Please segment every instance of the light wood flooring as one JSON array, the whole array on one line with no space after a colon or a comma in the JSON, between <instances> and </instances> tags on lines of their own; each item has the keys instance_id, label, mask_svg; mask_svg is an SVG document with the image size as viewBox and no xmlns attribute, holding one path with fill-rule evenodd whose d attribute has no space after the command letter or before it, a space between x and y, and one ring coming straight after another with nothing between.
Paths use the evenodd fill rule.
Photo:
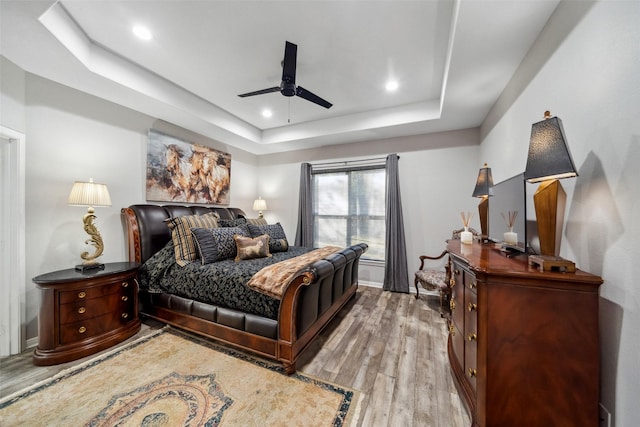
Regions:
<instances>
[{"instance_id":1,"label":"light wood flooring","mask_svg":"<svg viewBox=\"0 0 640 427\"><path fill-rule=\"evenodd\" d=\"M420 299L415 299L413 295L384 292L380 289L360 286L355 298L342 310L298 361L298 370L311 376L361 391L361 396L356 426L403 426L448 427L469 426L470 422L452 380L446 352L447 332L445 322L438 312L439 297L421 295ZM49 367L36 367L31 363L32 350L0 360L0 398L47 378L60 371L80 363L86 359ZM146 320L140 333L129 341L151 332L162 325Z\"/></svg>"}]
</instances>

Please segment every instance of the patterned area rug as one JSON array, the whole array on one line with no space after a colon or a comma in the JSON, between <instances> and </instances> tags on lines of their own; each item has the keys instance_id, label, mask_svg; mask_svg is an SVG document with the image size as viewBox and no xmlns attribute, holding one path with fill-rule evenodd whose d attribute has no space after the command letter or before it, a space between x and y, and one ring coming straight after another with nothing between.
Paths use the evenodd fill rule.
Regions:
<instances>
[{"instance_id":1,"label":"patterned area rug","mask_svg":"<svg viewBox=\"0 0 640 427\"><path fill-rule=\"evenodd\" d=\"M61 373L52 378L0 401L0 425L5 426L168 426L345 426L350 424L359 393L300 374L287 376L279 365L253 357L168 328L160 332Z\"/></svg>"}]
</instances>

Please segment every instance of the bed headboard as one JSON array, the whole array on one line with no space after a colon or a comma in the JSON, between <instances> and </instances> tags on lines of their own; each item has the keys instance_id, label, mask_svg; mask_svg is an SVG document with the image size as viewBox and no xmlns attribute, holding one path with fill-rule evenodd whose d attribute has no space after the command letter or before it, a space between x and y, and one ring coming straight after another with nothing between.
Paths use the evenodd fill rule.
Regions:
<instances>
[{"instance_id":1,"label":"bed headboard","mask_svg":"<svg viewBox=\"0 0 640 427\"><path fill-rule=\"evenodd\" d=\"M171 238L171 233L167 225L164 221L169 218L187 215L201 215L211 212L217 212L222 219L234 219L242 216L246 216L243 210L238 208L213 207L198 205L191 206L179 205L167 205L137 204L122 209L121 212L128 248L129 260L143 263L155 253L164 247Z\"/></svg>"}]
</instances>

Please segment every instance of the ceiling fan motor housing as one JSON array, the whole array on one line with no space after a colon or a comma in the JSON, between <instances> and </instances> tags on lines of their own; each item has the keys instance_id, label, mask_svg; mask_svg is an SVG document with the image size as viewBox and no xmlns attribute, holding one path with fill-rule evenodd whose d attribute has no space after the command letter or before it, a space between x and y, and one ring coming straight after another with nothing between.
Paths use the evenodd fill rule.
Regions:
<instances>
[{"instance_id":1,"label":"ceiling fan motor housing","mask_svg":"<svg viewBox=\"0 0 640 427\"><path fill-rule=\"evenodd\" d=\"M286 82L287 81L282 81L280 87L280 91L282 95L289 97L295 96L296 94L296 87L294 83Z\"/></svg>"}]
</instances>

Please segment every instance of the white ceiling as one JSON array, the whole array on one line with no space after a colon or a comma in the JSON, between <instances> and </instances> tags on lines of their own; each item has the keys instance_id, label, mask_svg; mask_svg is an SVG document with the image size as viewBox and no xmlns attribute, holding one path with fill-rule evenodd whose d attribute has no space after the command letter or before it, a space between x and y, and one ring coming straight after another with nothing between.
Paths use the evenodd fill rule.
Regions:
<instances>
[{"instance_id":1,"label":"white ceiling","mask_svg":"<svg viewBox=\"0 0 640 427\"><path fill-rule=\"evenodd\" d=\"M558 4L559 0L530 0L294 1L146 1L0 1L0 53L27 71L164 120L256 154L272 153L326 145L474 127L479 126ZM335 104L328 110L298 97L288 98L277 92L243 99L237 94L279 85L284 46L286 40L298 45L296 83ZM147 25L155 37L146 43L134 37L130 28L137 23ZM389 78L399 81L399 90L389 94L383 87ZM267 120L260 113L267 107L274 115Z\"/></svg>"}]
</instances>

